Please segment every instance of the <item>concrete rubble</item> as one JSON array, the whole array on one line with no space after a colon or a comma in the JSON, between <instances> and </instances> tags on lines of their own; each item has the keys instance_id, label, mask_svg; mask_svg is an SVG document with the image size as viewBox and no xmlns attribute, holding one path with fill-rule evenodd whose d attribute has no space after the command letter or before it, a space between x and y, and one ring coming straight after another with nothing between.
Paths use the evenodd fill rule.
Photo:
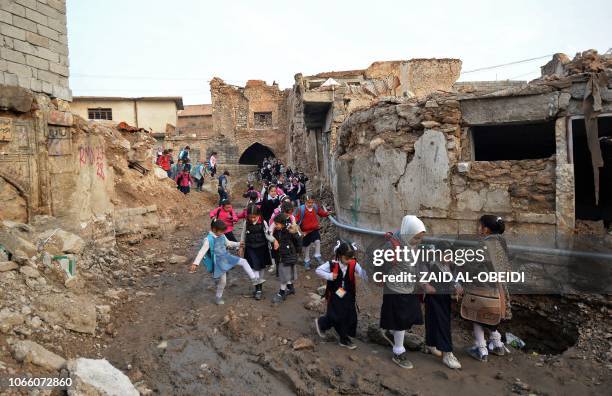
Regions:
<instances>
[{"instance_id":1,"label":"concrete rubble","mask_svg":"<svg viewBox=\"0 0 612 396\"><path fill-rule=\"evenodd\" d=\"M68 391L68 396L138 396L139 392L134 386L126 375L114 367L106 359L91 359L80 358L71 360L67 364L67 368L73 381L73 385Z\"/></svg>"}]
</instances>

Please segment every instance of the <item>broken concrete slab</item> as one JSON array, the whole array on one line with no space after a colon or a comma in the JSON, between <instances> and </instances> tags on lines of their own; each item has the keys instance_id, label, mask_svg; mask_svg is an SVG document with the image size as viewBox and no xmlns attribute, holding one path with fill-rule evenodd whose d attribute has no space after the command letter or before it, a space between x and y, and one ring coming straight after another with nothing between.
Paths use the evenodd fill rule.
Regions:
<instances>
[{"instance_id":1,"label":"broken concrete slab","mask_svg":"<svg viewBox=\"0 0 612 396\"><path fill-rule=\"evenodd\" d=\"M497 124L513 122L533 122L549 120L553 118L559 111L559 92L552 92L547 94L523 96L514 96L490 98L476 98L464 99L460 101L462 116L464 123L471 125L478 125Z\"/></svg>"},{"instance_id":2,"label":"broken concrete slab","mask_svg":"<svg viewBox=\"0 0 612 396\"><path fill-rule=\"evenodd\" d=\"M0 84L0 109L4 110L15 111L21 113L25 113L31 110L34 99L34 97L31 91L17 86Z\"/></svg>"},{"instance_id":3,"label":"broken concrete slab","mask_svg":"<svg viewBox=\"0 0 612 396\"><path fill-rule=\"evenodd\" d=\"M82 333L94 334L97 323L97 318L95 304L91 299L86 296L68 296L52 294L38 296L37 304L40 309L39 314L44 320L52 325L58 325L70 330Z\"/></svg>"},{"instance_id":4,"label":"broken concrete slab","mask_svg":"<svg viewBox=\"0 0 612 396\"><path fill-rule=\"evenodd\" d=\"M80 358L69 361L66 365L73 383L68 392L68 396L138 396L139 393L126 375L117 369L104 359L93 359Z\"/></svg>"},{"instance_id":5,"label":"broken concrete slab","mask_svg":"<svg viewBox=\"0 0 612 396\"><path fill-rule=\"evenodd\" d=\"M59 370L65 367L66 361L64 358L46 349L35 342L27 340L19 340L10 344L13 355L17 361L24 363L31 363L48 370Z\"/></svg>"}]
</instances>

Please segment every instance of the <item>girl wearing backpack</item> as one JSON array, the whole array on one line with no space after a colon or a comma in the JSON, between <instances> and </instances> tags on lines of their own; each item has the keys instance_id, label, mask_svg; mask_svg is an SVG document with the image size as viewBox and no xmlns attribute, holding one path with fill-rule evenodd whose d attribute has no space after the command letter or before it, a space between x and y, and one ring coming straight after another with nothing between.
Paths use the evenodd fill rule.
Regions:
<instances>
[{"instance_id":1,"label":"girl wearing backpack","mask_svg":"<svg viewBox=\"0 0 612 396\"><path fill-rule=\"evenodd\" d=\"M247 208L247 219L241 235L241 254L248 262L251 267L258 275L260 280L264 278L264 269L272 264L271 256L268 243L274 243L274 249L278 249L278 243L268 231L268 226L265 221L261 221L260 210L256 204L250 204ZM261 301L262 295L262 284L255 285L254 298Z\"/></svg>"},{"instance_id":2,"label":"girl wearing backpack","mask_svg":"<svg viewBox=\"0 0 612 396\"><path fill-rule=\"evenodd\" d=\"M252 270L247 260L231 254L227 251L227 246L236 248L240 246L239 242L228 241L224 234L227 226L222 220L214 220L211 225L211 230L203 241L203 244L190 268L190 273L194 273L203 260L208 272L212 272L216 285L215 304L220 305L224 304L222 297L227 280L226 273L236 265L242 267L255 286L263 284L265 280L259 278L258 274Z\"/></svg>"},{"instance_id":3,"label":"girl wearing backpack","mask_svg":"<svg viewBox=\"0 0 612 396\"><path fill-rule=\"evenodd\" d=\"M216 220L222 220L226 224L226 228L225 235L229 241L236 242L238 241L233 233L234 224L238 222L238 217L234 211L231 203L229 199L225 199L220 202L220 206L218 208L211 210L209 214L211 219Z\"/></svg>"},{"instance_id":4,"label":"girl wearing backpack","mask_svg":"<svg viewBox=\"0 0 612 396\"><path fill-rule=\"evenodd\" d=\"M295 210L294 215L304 237L303 240L304 264L306 270L310 270L310 246L314 245L314 258L320 265L322 262L320 248L321 243L320 241L319 224L318 217L328 217L331 213L317 206L314 199L311 195L307 194L305 197L305 204L301 205Z\"/></svg>"},{"instance_id":5,"label":"girl wearing backpack","mask_svg":"<svg viewBox=\"0 0 612 396\"><path fill-rule=\"evenodd\" d=\"M354 245L339 241L334 249L336 259L321 265L316 269L316 274L323 279L327 280L327 285L325 295L327 302L327 314L315 319L315 327L319 336L323 337L323 333L333 327L339 335L339 345L352 350L357 347L349 337L355 337L357 325L356 294L356 274L366 281L368 277L355 258L356 249Z\"/></svg>"},{"instance_id":6,"label":"girl wearing backpack","mask_svg":"<svg viewBox=\"0 0 612 396\"><path fill-rule=\"evenodd\" d=\"M461 307L461 317L473 322L474 346L467 350L469 355L479 361L487 361L489 353L500 356L506 354L506 348L502 340L501 335L497 329L499 322L511 319L511 313L510 296L505 283L490 283L482 284L476 283L467 285ZM486 257L480 270L484 271L503 272L511 271L508 257L506 241L502 235L505 230L505 223L501 217L493 215L483 215L479 220L479 233L482 238L483 249L486 253ZM498 299L498 312L494 315L489 314L486 318L478 316L478 307L472 307L471 302L477 302L484 296L485 300ZM488 345L485 339L484 329L489 330L490 334Z\"/></svg>"},{"instance_id":7,"label":"girl wearing backpack","mask_svg":"<svg viewBox=\"0 0 612 396\"><path fill-rule=\"evenodd\" d=\"M176 180L178 189L185 194L188 194L190 191L190 187L192 183L192 178L188 169L184 167L178 175Z\"/></svg>"}]
</instances>

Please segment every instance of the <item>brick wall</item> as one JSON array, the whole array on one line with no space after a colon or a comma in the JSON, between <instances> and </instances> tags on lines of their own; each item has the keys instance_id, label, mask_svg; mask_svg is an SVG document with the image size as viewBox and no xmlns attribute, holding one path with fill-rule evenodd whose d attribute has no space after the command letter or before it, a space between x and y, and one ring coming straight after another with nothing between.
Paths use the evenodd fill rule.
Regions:
<instances>
[{"instance_id":1,"label":"brick wall","mask_svg":"<svg viewBox=\"0 0 612 396\"><path fill-rule=\"evenodd\" d=\"M69 70L68 49L66 19L66 0L0 0L0 83L17 86L43 93L62 99L71 101L72 97L68 82Z\"/></svg>"}]
</instances>

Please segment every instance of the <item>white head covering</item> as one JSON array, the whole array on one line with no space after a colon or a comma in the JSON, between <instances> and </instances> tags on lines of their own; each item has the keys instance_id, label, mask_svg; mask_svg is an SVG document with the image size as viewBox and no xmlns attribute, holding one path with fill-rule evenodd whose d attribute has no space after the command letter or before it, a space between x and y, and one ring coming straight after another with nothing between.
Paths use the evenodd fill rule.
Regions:
<instances>
[{"instance_id":1,"label":"white head covering","mask_svg":"<svg viewBox=\"0 0 612 396\"><path fill-rule=\"evenodd\" d=\"M400 231L400 236L404 243L408 244L413 237L418 234L422 232L427 232L424 223L417 217L413 215L407 215L403 217L401 226Z\"/></svg>"}]
</instances>

